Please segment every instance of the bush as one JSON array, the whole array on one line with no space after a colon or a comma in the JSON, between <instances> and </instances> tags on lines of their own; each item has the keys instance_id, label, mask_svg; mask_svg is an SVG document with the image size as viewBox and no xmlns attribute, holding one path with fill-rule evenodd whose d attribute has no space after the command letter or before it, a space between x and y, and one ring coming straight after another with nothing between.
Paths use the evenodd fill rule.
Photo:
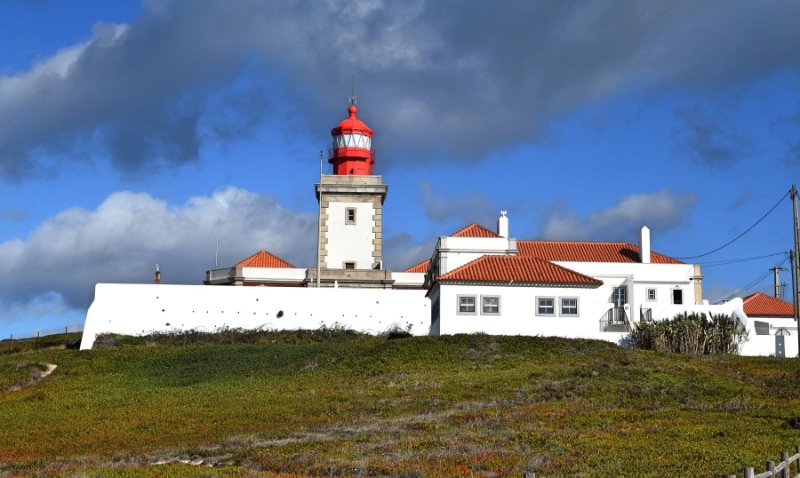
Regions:
<instances>
[{"instance_id":1,"label":"bush","mask_svg":"<svg viewBox=\"0 0 800 478\"><path fill-rule=\"evenodd\" d=\"M379 335L389 340L399 339L412 337L410 330L413 325L409 323L405 328L401 328L399 324L394 324L385 331Z\"/></svg>"},{"instance_id":2,"label":"bush","mask_svg":"<svg viewBox=\"0 0 800 478\"><path fill-rule=\"evenodd\" d=\"M655 322L640 322L635 324L628 338L628 342L635 348L665 352L673 352L693 355L702 354L737 354L739 345L747 339L747 332L737 325L736 321L732 318L721 314L712 315L710 319L704 313L698 314L694 313L690 314L685 313L677 315L673 318Z\"/></svg>"}]
</instances>

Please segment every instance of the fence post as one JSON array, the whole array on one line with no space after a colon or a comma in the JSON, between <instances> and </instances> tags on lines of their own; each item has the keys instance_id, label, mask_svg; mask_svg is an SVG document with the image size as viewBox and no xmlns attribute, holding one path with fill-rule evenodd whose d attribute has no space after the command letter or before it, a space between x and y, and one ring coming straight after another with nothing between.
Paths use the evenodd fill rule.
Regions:
<instances>
[{"instance_id":1,"label":"fence post","mask_svg":"<svg viewBox=\"0 0 800 478\"><path fill-rule=\"evenodd\" d=\"M785 464L784 468L781 473L781 477L784 478L790 478L789 471L789 467L788 458L789 456L787 452L781 452L781 462L784 462Z\"/></svg>"},{"instance_id":2,"label":"fence post","mask_svg":"<svg viewBox=\"0 0 800 478\"><path fill-rule=\"evenodd\" d=\"M800 473L800 460L798 460L795 462L797 465L798 473ZM796 454L800 454L800 445L797 445L795 449L796 450Z\"/></svg>"},{"instance_id":3,"label":"fence post","mask_svg":"<svg viewBox=\"0 0 800 478\"><path fill-rule=\"evenodd\" d=\"M36 351L37 350L39 349L39 345L40 333L37 329L36 347Z\"/></svg>"},{"instance_id":4,"label":"fence post","mask_svg":"<svg viewBox=\"0 0 800 478\"><path fill-rule=\"evenodd\" d=\"M744 478L753 478L754 474L754 468L752 467L745 467L743 470L743 472Z\"/></svg>"},{"instance_id":5,"label":"fence post","mask_svg":"<svg viewBox=\"0 0 800 478\"><path fill-rule=\"evenodd\" d=\"M771 460L768 460L766 463L766 467L768 472L771 472L771 477L776 478L775 475L774 469L775 467L775 462Z\"/></svg>"}]
</instances>

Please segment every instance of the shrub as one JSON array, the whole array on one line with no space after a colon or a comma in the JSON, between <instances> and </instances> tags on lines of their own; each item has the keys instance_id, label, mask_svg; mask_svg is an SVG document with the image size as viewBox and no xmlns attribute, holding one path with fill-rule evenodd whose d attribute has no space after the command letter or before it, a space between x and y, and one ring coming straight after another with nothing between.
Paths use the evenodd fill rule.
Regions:
<instances>
[{"instance_id":1,"label":"shrub","mask_svg":"<svg viewBox=\"0 0 800 478\"><path fill-rule=\"evenodd\" d=\"M410 330L413 325L409 323L405 328L401 328L400 325L395 323L386 330L379 335L389 340L391 340L412 337Z\"/></svg>"},{"instance_id":2,"label":"shrub","mask_svg":"<svg viewBox=\"0 0 800 478\"><path fill-rule=\"evenodd\" d=\"M737 354L739 345L747 339L747 332L740 327L733 318L721 314L713 315L709 318L703 313L677 314L674 318L653 322L640 322L635 324L627 340L635 348L665 352L673 352L693 355L702 354Z\"/></svg>"}]
</instances>

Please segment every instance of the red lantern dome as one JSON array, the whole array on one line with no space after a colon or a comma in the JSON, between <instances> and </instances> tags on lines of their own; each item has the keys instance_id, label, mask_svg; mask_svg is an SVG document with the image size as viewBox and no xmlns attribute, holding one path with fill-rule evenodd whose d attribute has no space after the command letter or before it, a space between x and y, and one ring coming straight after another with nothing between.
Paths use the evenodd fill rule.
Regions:
<instances>
[{"instance_id":1,"label":"red lantern dome","mask_svg":"<svg viewBox=\"0 0 800 478\"><path fill-rule=\"evenodd\" d=\"M348 107L349 117L341 122L338 126L332 129L331 133L333 137L333 147L330 151L329 162L333 164L333 175L371 175L374 162L372 143L373 130L357 117L357 106L353 103Z\"/></svg>"}]
</instances>

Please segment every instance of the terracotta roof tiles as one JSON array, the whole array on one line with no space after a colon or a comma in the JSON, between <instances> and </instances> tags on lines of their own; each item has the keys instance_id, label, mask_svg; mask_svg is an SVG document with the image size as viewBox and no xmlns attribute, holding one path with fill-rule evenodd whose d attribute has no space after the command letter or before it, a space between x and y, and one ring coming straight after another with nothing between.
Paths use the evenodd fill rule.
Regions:
<instances>
[{"instance_id":1,"label":"terracotta roof tiles","mask_svg":"<svg viewBox=\"0 0 800 478\"><path fill-rule=\"evenodd\" d=\"M767 295L760 292L758 292L744 298L744 311L748 316L755 317L785 317L789 318L793 317L794 312L793 305L790 303Z\"/></svg>"},{"instance_id":2,"label":"terracotta roof tiles","mask_svg":"<svg viewBox=\"0 0 800 478\"><path fill-rule=\"evenodd\" d=\"M630 243L620 242L584 242L562 241L521 241L517 242L518 251L520 256L536 257L548 261L581 262L602 262L635 263L640 262L639 247ZM664 255L651 251L651 263L658 264L682 264L682 262Z\"/></svg>"},{"instance_id":3,"label":"terracotta roof tiles","mask_svg":"<svg viewBox=\"0 0 800 478\"><path fill-rule=\"evenodd\" d=\"M519 283L525 283L563 285L579 285L596 287L602 285L602 281L534 257L486 255L468 263L437 278L438 282L490 282L507 283L513 281Z\"/></svg>"},{"instance_id":4,"label":"terracotta roof tiles","mask_svg":"<svg viewBox=\"0 0 800 478\"><path fill-rule=\"evenodd\" d=\"M430 259L427 259L405 270L404 272L419 273L425 273L428 271L430 263Z\"/></svg>"},{"instance_id":5,"label":"terracotta roof tiles","mask_svg":"<svg viewBox=\"0 0 800 478\"><path fill-rule=\"evenodd\" d=\"M464 237L487 238L494 238L499 237L496 232L490 230L478 224L473 223L465 227L450 235L450 237Z\"/></svg>"},{"instance_id":6,"label":"terracotta roof tiles","mask_svg":"<svg viewBox=\"0 0 800 478\"><path fill-rule=\"evenodd\" d=\"M235 267L252 267L275 268L294 268L294 266L286 261L264 250L260 250L260 251L245 259L239 262Z\"/></svg>"}]
</instances>

